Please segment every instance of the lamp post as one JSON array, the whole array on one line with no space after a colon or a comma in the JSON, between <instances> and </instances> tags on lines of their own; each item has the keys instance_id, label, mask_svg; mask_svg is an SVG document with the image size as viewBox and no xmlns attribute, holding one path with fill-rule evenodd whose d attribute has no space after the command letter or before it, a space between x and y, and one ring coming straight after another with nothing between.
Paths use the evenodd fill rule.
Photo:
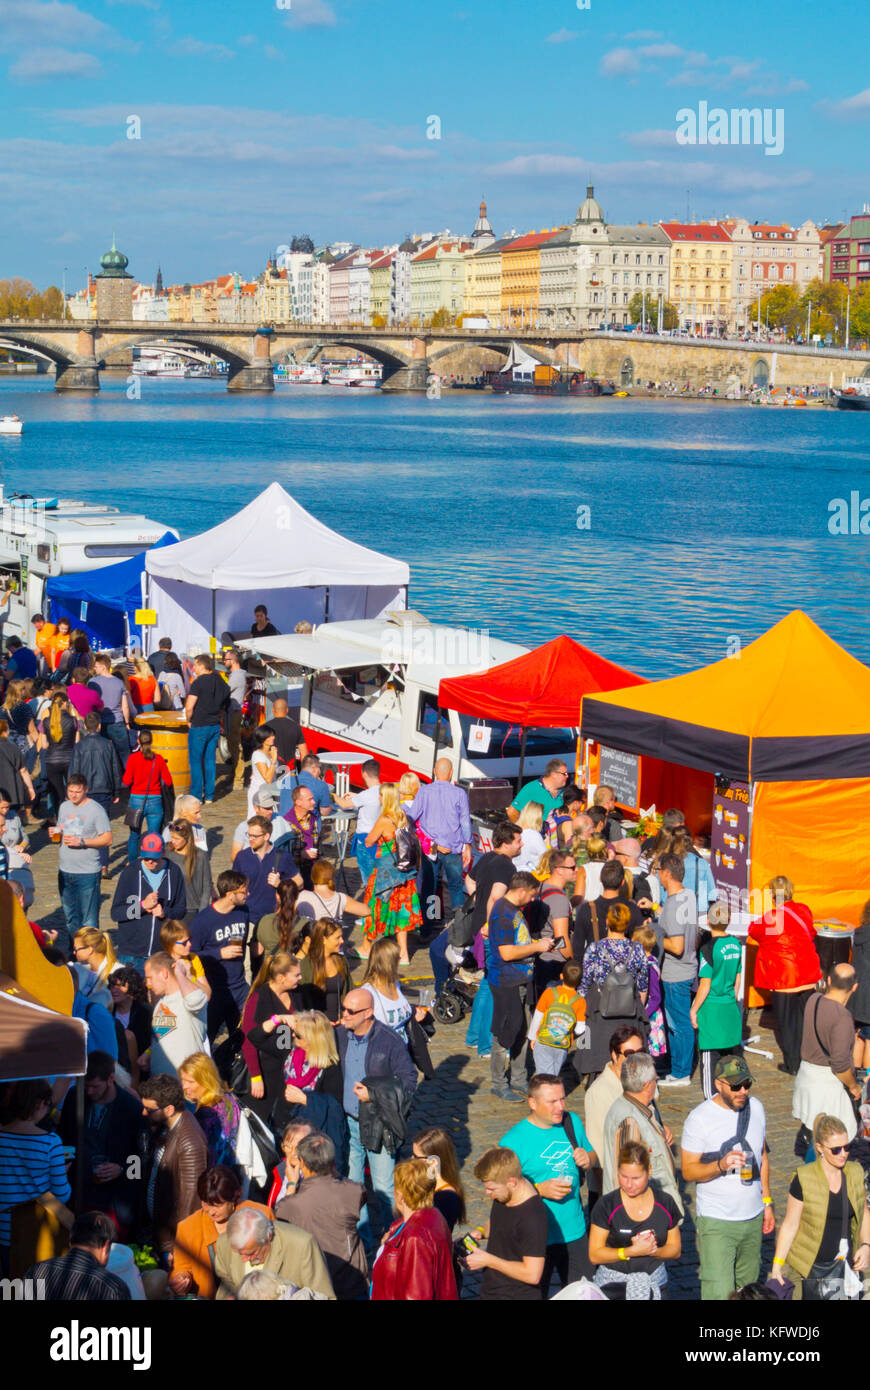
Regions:
<instances>
[{"instance_id":1,"label":"lamp post","mask_svg":"<svg viewBox=\"0 0 870 1390\"><path fill-rule=\"evenodd\" d=\"M810 340L811 319L812 302L811 300L808 304L806 340L808 344Z\"/></svg>"},{"instance_id":2,"label":"lamp post","mask_svg":"<svg viewBox=\"0 0 870 1390\"><path fill-rule=\"evenodd\" d=\"M850 292L847 296L846 318L845 335L845 341L844 346L847 351L849 347L850 327Z\"/></svg>"}]
</instances>

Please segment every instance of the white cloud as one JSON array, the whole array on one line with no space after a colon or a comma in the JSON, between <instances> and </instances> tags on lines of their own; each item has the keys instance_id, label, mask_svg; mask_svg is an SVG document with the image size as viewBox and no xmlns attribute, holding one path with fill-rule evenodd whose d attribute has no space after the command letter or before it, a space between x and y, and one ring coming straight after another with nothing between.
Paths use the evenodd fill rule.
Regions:
<instances>
[{"instance_id":1,"label":"white cloud","mask_svg":"<svg viewBox=\"0 0 870 1390\"><path fill-rule=\"evenodd\" d=\"M817 103L817 109L830 118L846 120L858 120L870 118L870 86L852 96L833 102L827 100Z\"/></svg>"},{"instance_id":2,"label":"white cloud","mask_svg":"<svg viewBox=\"0 0 870 1390\"><path fill-rule=\"evenodd\" d=\"M672 129L650 129L628 133L623 137L627 143L639 148L665 148L676 147L676 128Z\"/></svg>"},{"instance_id":3,"label":"white cloud","mask_svg":"<svg viewBox=\"0 0 870 1390\"><path fill-rule=\"evenodd\" d=\"M109 26L72 4L63 3L59 0L4 0L0 7L0 40L4 45L35 44L48 41L57 44L109 40L116 36Z\"/></svg>"},{"instance_id":4,"label":"white cloud","mask_svg":"<svg viewBox=\"0 0 870 1390\"><path fill-rule=\"evenodd\" d=\"M611 77L638 73L641 69L641 61L635 51L623 47L613 49L604 55L600 62L598 71L601 75Z\"/></svg>"},{"instance_id":5,"label":"white cloud","mask_svg":"<svg viewBox=\"0 0 870 1390\"><path fill-rule=\"evenodd\" d=\"M287 14L286 23L289 27L294 28L334 27L337 22L336 13L332 5L325 0L292 0L292 7Z\"/></svg>"},{"instance_id":6,"label":"white cloud","mask_svg":"<svg viewBox=\"0 0 870 1390\"><path fill-rule=\"evenodd\" d=\"M168 49L171 56L180 57L202 57L222 61L236 57L234 50L220 44L208 43L192 37L185 37L174 42Z\"/></svg>"},{"instance_id":7,"label":"white cloud","mask_svg":"<svg viewBox=\"0 0 870 1390\"><path fill-rule=\"evenodd\" d=\"M41 48L37 47L22 54L9 68L9 77L20 82L34 82L72 78L94 78L100 75L101 65L98 58L91 54L50 47Z\"/></svg>"},{"instance_id":8,"label":"white cloud","mask_svg":"<svg viewBox=\"0 0 870 1390\"><path fill-rule=\"evenodd\" d=\"M572 31L564 27L547 36L545 42L553 44L562 44L573 40L579 38L579 31Z\"/></svg>"}]
</instances>

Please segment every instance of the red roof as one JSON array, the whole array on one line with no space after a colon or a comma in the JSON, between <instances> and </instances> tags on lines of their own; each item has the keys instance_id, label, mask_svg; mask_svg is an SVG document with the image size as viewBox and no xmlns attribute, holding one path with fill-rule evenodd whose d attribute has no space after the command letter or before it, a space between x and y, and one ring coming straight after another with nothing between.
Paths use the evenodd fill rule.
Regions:
<instances>
[{"instance_id":1,"label":"red roof","mask_svg":"<svg viewBox=\"0 0 870 1390\"><path fill-rule=\"evenodd\" d=\"M718 224L695 224L675 222L663 222L659 224L667 236L673 241L679 240L710 241L726 243L730 242L730 238L724 227Z\"/></svg>"},{"instance_id":2,"label":"red roof","mask_svg":"<svg viewBox=\"0 0 870 1390\"><path fill-rule=\"evenodd\" d=\"M507 254L512 252L539 247L557 234L557 230L549 230L537 233L531 233L520 237L510 242L510 244L503 248L503 254Z\"/></svg>"},{"instance_id":3,"label":"red roof","mask_svg":"<svg viewBox=\"0 0 870 1390\"><path fill-rule=\"evenodd\" d=\"M371 261L370 269L381 268L391 265L395 258L395 253L388 253L387 255L383 255L378 259Z\"/></svg>"},{"instance_id":4,"label":"red roof","mask_svg":"<svg viewBox=\"0 0 870 1390\"><path fill-rule=\"evenodd\" d=\"M511 661L495 666L483 673L443 679L439 687L439 705L480 717L502 720L523 727L571 727L579 725L583 695L616 690L647 683L645 679L603 658L572 639L564 635Z\"/></svg>"}]
</instances>

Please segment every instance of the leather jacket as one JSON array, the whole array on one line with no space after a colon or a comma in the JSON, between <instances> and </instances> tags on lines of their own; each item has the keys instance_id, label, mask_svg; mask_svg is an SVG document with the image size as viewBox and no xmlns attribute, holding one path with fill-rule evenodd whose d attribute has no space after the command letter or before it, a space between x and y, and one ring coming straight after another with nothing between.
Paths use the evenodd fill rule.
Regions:
<instances>
[{"instance_id":1,"label":"leather jacket","mask_svg":"<svg viewBox=\"0 0 870 1390\"><path fill-rule=\"evenodd\" d=\"M208 1166L207 1146L203 1131L193 1115L185 1110L173 1128L166 1133L164 1150L159 1163L154 1191L153 1218L154 1245L161 1253L172 1249L177 1223L201 1209L197 1189L198 1179Z\"/></svg>"},{"instance_id":2,"label":"leather jacket","mask_svg":"<svg viewBox=\"0 0 870 1390\"><path fill-rule=\"evenodd\" d=\"M444 1217L435 1208L425 1208L411 1213L407 1220L395 1222L387 1233L374 1266L371 1296L372 1301L456 1301L458 1296L452 1257L450 1232Z\"/></svg>"}]
</instances>

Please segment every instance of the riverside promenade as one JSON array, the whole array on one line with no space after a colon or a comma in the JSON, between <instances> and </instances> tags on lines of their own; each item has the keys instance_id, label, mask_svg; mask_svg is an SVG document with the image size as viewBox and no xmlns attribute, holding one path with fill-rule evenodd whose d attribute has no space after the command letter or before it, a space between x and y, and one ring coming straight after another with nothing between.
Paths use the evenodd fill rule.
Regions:
<instances>
[{"instance_id":1,"label":"riverside promenade","mask_svg":"<svg viewBox=\"0 0 870 1390\"><path fill-rule=\"evenodd\" d=\"M476 1159L526 1113L523 1106L502 1102L491 1094L489 1063L464 1045L467 1020L452 1026L437 1025L430 1049L436 1074L433 1080L420 1082L411 1111L409 1135L436 1124L451 1132L460 1159L468 1204L468 1224L483 1223L490 1208L472 1171ZM769 1016L763 1016L758 1047L774 1053L773 1061L753 1055L747 1057L755 1078L753 1095L763 1103L767 1117L773 1194L778 1226L785 1212L788 1185L795 1168L793 1144L798 1124L791 1116L792 1079L777 1070L780 1054L772 1035ZM30 916L48 928L63 920L57 886L57 848L49 842L46 830L33 829L30 834L36 897ZM218 781L218 801L203 808L203 823L207 829L214 877L229 865L233 830L246 815L246 792L222 793L226 783ZM683 1255L669 1273L670 1297L682 1300L699 1299L698 1265L693 1226L694 1188L691 1184L686 1193L687 1216L683 1226ZM678 1144L687 1113L704 1099L697 1077L687 1090L664 1089L660 1095L661 1114ZM119 871L126 861L126 838L122 804L112 808L113 844L110 860L111 880L104 884L100 927L110 928L109 907ZM432 983L428 952L410 935L411 966L402 973L403 986L412 1003L421 987ZM763 1243L762 1278L769 1272L775 1240L771 1235ZM347 862L347 887L352 894L360 889L359 877L353 860ZM579 1086L568 1098L569 1109L583 1116L583 1089ZM347 942L360 944L360 927L356 925L345 932ZM463 1295L473 1297L477 1279L468 1276ZM352 975L360 981L365 967L358 961Z\"/></svg>"}]
</instances>

